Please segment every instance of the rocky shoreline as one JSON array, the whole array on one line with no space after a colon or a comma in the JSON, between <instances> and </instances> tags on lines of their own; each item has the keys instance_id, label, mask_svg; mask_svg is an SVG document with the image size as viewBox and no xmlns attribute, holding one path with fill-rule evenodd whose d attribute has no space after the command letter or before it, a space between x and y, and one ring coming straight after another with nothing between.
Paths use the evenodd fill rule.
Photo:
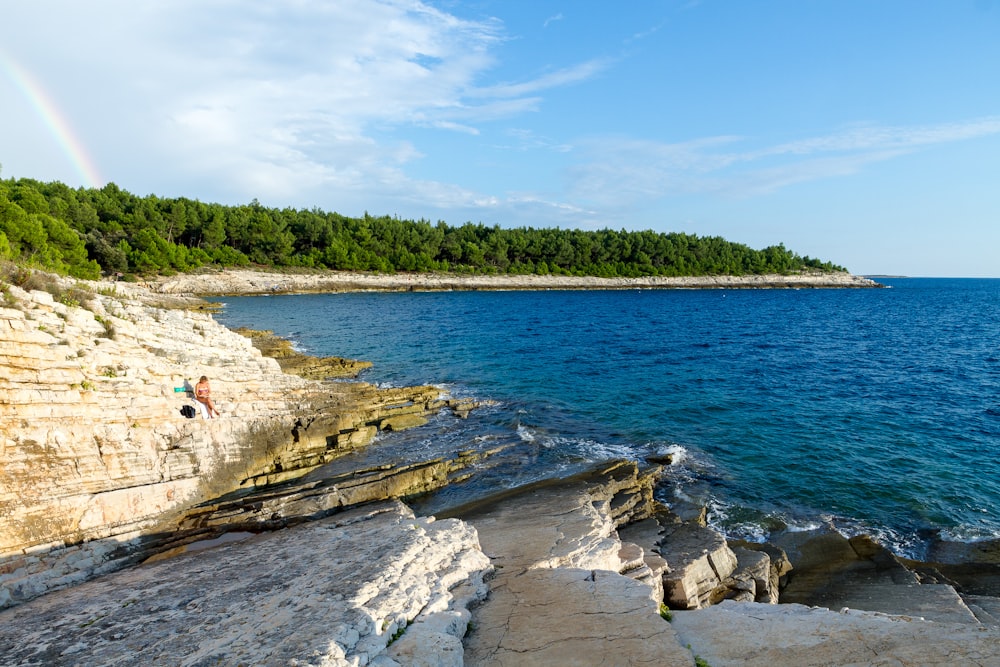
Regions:
<instances>
[{"instance_id":1,"label":"rocky shoreline","mask_svg":"<svg viewBox=\"0 0 1000 667\"><path fill-rule=\"evenodd\" d=\"M303 293L328 293L362 291L532 290L584 289L591 290L644 289L872 288L883 286L870 279L841 272L809 272L784 275L704 276L682 277L605 278L586 276L404 273L386 274L329 271L310 273L284 273L228 269L223 271L210 271L159 278L148 285L157 292L164 294L210 296Z\"/></svg>"},{"instance_id":2,"label":"rocky shoreline","mask_svg":"<svg viewBox=\"0 0 1000 667\"><path fill-rule=\"evenodd\" d=\"M731 542L705 526L703 509L664 506L652 497L660 467L612 460L578 475L514 489L434 517L415 516L404 501L463 479L491 452L456 452L452 457L331 473L323 467L367 446L377 432L419 427L441 409L462 416L478 406L451 399L433 387L380 389L364 383L326 381L362 368L343 359L302 360L270 336L241 336L216 324L207 310L165 281L154 286L69 284L52 278L44 290L4 285L0 316L0 434L0 665L150 664L445 665L668 665L993 664L1000 653L1000 605L986 588L973 595L956 582L970 560L996 568L995 552L951 554L952 570L902 561L869 540L832 533L794 534L775 546ZM189 400L183 381L209 374L223 419L184 419L176 408Z\"/></svg>"}]
</instances>

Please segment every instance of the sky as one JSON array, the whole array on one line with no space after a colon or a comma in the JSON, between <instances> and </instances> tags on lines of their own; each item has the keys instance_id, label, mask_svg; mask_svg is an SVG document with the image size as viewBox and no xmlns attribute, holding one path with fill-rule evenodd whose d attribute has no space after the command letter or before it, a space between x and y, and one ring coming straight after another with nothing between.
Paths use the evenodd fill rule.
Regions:
<instances>
[{"instance_id":1,"label":"sky","mask_svg":"<svg viewBox=\"0 0 1000 667\"><path fill-rule=\"evenodd\" d=\"M308 209L507 227L651 230L714 236L760 248L780 243L798 253L845 266L855 274L1000 277L1000 0L425 0L31 0L0 0L0 177L60 181L74 187L101 187L109 181L137 195Z\"/></svg>"}]
</instances>

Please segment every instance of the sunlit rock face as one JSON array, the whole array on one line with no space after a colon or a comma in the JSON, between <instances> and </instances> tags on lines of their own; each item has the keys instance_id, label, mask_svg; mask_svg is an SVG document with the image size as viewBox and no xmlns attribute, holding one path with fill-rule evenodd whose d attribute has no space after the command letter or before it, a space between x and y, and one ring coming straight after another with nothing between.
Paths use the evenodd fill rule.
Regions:
<instances>
[{"instance_id":1,"label":"sunlit rock face","mask_svg":"<svg viewBox=\"0 0 1000 667\"><path fill-rule=\"evenodd\" d=\"M0 653L4 664L303 665L383 665L462 665L462 638L468 628L469 606L487 595L484 577L491 570L489 560L479 549L475 529L459 521L417 517L399 502L386 501L286 529L269 532L124 571L50 594L0 614Z\"/></svg>"},{"instance_id":2,"label":"sunlit rock face","mask_svg":"<svg viewBox=\"0 0 1000 667\"><path fill-rule=\"evenodd\" d=\"M397 429L416 424L429 412L451 406L434 386L382 390L364 383L325 383L283 373L275 360L264 356L245 338L216 323L207 312L183 302L168 308L150 302L150 292L123 284L76 284L50 277L48 290L25 290L6 284L0 297L0 523L0 608L28 600L52 588L69 585L146 556L160 534L170 530L177 511L241 487L292 479L348 450L368 443L382 425ZM220 419L184 418L181 407L197 407L190 390L202 375L208 376Z\"/></svg>"}]
</instances>

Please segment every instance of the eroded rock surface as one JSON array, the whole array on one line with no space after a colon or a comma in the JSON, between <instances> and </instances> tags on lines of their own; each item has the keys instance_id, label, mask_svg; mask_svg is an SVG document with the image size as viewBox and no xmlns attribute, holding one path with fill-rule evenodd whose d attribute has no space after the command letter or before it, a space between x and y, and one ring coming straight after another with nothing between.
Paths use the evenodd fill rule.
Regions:
<instances>
[{"instance_id":1,"label":"eroded rock surface","mask_svg":"<svg viewBox=\"0 0 1000 667\"><path fill-rule=\"evenodd\" d=\"M660 616L656 588L625 574L634 568L636 553L629 556L615 529L620 525L649 517L653 510L650 478L639 475L634 464L618 463L606 469L568 479L535 485L457 513L477 527L484 552L489 556L495 568L488 599L473 611L474 629L466 639L466 665L524 667L535 665L693 665L692 655L677 642L671 626Z\"/></svg>"},{"instance_id":2,"label":"eroded rock surface","mask_svg":"<svg viewBox=\"0 0 1000 667\"><path fill-rule=\"evenodd\" d=\"M6 286L0 308L0 551L0 608L23 602L53 588L74 584L146 556L149 536L169 531L179 510L237 489L284 481L296 477L370 441L381 427L404 428L445 407L464 415L474 406L444 398L435 386L381 389L365 383L322 383L283 373L276 361L261 354L249 340L217 324L207 311L162 308L149 302L149 293L124 284L94 283L84 295L86 303L54 299L51 293ZM209 376L220 419L183 418L180 407L193 404L190 391L201 375Z\"/></svg>"},{"instance_id":3,"label":"eroded rock surface","mask_svg":"<svg viewBox=\"0 0 1000 667\"><path fill-rule=\"evenodd\" d=\"M275 335L272 331L245 329L235 329L236 332L250 339L255 348L259 349L264 355L275 359L283 371L310 379L321 380L332 378L355 378L362 371L373 366L370 361L351 360L339 357L327 357L319 358L304 354L294 349L290 341Z\"/></svg>"},{"instance_id":4,"label":"eroded rock surface","mask_svg":"<svg viewBox=\"0 0 1000 667\"><path fill-rule=\"evenodd\" d=\"M475 530L460 521L416 517L398 502L347 511L337 516L116 573L0 612L0 663L7 665L290 665L359 666L461 665L462 639L469 617L467 605L486 596L483 578L491 566L478 547Z\"/></svg>"},{"instance_id":5,"label":"eroded rock surface","mask_svg":"<svg viewBox=\"0 0 1000 667\"><path fill-rule=\"evenodd\" d=\"M672 624L682 644L690 645L692 652L713 667L899 667L905 665L925 667L949 667L957 665L980 667L994 667L1000 663L1000 633L995 629L969 624L942 623L854 610L839 612L796 604L773 604L725 602L702 610L675 612Z\"/></svg>"},{"instance_id":6,"label":"eroded rock surface","mask_svg":"<svg viewBox=\"0 0 1000 667\"><path fill-rule=\"evenodd\" d=\"M783 543L796 564L782 593L782 601L837 609L848 608L921 618L942 622L979 624L976 616L952 585L943 582L929 581L923 582L915 572L904 566L900 559L868 537L860 536L847 539L831 529L786 536Z\"/></svg>"}]
</instances>

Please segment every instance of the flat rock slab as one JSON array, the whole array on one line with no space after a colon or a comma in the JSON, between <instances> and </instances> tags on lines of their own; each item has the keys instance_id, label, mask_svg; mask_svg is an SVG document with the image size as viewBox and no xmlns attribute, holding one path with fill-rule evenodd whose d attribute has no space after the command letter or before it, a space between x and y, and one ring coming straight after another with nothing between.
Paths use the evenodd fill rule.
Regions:
<instances>
[{"instance_id":1,"label":"flat rock slab","mask_svg":"<svg viewBox=\"0 0 1000 667\"><path fill-rule=\"evenodd\" d=\"M650 601L648 585L610 571L559 568L526 570L515 575L502 575L493 581L487 603L474 609L473 630L466 639L465 664L478 667L624 667L641 665L679 667L694 665L692 653L680 645L670 624L658 615L656 605Z\"/></svg>"},{"instance_id":2,"label":"flat rock slab","mask_svg":"<svg viewBox=\"0 0 1000 667\"><path fill-rule=\"evenodd\" d=\"M682 642L712 667L830 667L899 667L910 665L923 667L956 666L995 667L1000 664L1000 630L969 624L939 623L862 611L833 612L827 609L793 604L773 605L727 601L713 607L696 611L674 612L672 625Z\"/></svg>"},{"instance_id":3,"label":"flat rock slab","mask_svg":"<svg viewBox=\"0 0 1000 667\"><path fill-rule=\"evenodd\" d=\"M507 495L498 503L482 505L461 516L477 527L483 550L496 566L487 601L473 608L472 629L465 641L465 664L478 667L605 666L661 665L675 667L694 665L692 654L678 643L671 625L660 617L651 586L618 573L626 564L621 560L621 543L609 514L616 493L627 490L627 483L612 483L597 473L594 477L542 484Z\"/></svg>"},{"instance_id":4,"label":"flat rock slab","mask_svg":"<svg viewBox=\"0 0 1000 667\"><path fill-rule=\"evenodd\" d=\"M118 573L49 595L0 613L0 665L325 665L462 665L462 639L469 616L465 605L487 593L483 579L490 562L479 550L475 530L460 521L417 517L400 503L385 503L211 549L190 553Z\"/></svg>"}]
</instances>

